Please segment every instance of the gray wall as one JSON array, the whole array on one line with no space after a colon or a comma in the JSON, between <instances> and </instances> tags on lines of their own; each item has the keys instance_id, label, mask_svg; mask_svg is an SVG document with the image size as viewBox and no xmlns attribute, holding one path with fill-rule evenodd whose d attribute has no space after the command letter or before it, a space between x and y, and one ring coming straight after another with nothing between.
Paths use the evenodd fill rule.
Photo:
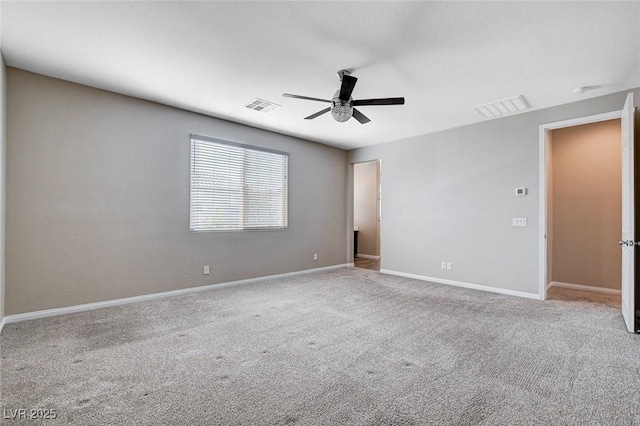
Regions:
<instances>
[{"instance_id":1,"label":"gray wall","mask_svg":"<svg viewBox=\"0 0 640 426\"><path fill-rule=\"evenodd\" d=\"M382 176L381 269L481 285L534 294L538 294L539 240L539 124L618 110L623 106L626 92L615 94L556 107L479 123L472 125L385 144L349 151L349 162L360 162L380 158L384 167ZM512 228L512 217L527 217L527 228ZM528 196L515 197L515 187L528 187ZM452 262L453 271L443 271L440 267L441 260ZM636 105L640 96L640 90L635 89Z\"/></svg>"},{"instance_id":2,"label":"gray wall","mask_svg":"<svg viewBox=\"0 0 640 426\"><path fill-rule=\"evenodd\" d=\"M345 244L347 167L345 151L43 76L8 67L6 314L14 314L321 267L346 263L347 256ZM198 134L271 148L289 152L289 229L280 231L189 233L189 133ZM211 265L211 276L202 275L203 265ZM319 261L313 261L313 253L318 253Z\"/></svg>"},{"instance_id":3,"label":"gray wall","mask_svg":"<svg viewBox=\"0 0 640 426\"><path fill-rule=\"evenodd\" d=\"M3 57L0 51L0 322L4 316L5 310L5 201L6 179L6 108L7 104L6 69Z\"/></svg>"},{"instance_id":4,"label":"gray wall","mask_svg":"<svg viewBox=\"0 0 640 426\"><path fill-rule=\"evenodd\" d=\"M379 256L378 217L379 205L378 207L379 177L379 162L371 162L367 163L354 165L354 225L359 227L358 238L358 254L375 256Z\"/></svg>"}]
</instances>

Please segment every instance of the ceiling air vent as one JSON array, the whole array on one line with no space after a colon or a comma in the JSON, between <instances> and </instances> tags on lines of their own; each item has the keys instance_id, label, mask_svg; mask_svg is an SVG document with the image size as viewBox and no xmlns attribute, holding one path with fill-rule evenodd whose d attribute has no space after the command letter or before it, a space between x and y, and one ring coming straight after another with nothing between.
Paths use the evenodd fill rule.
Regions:
<instances>
[{"instance_id":1,"label":"ceiling air vent","mask_svg":"<svg viewBox=\"0 0 640 426\"><path fill-rule=\"evenodd\" d=\"M483 117L486 118L491 118L514 113L525 110L530 108L530 106L526 99L521 94L519 96L496 101L474 107L475 111Z\"/></svg>"},{"instance_id":2,"label":"ceiling air vent","mask_svg":"<svg viewBox=\"0 0 640 426\"><path fill-rule=\"evenodd\" d=\"M275 103L258 98L256 99L249 103L245 105L245 107L253 110L265 113L271 112L282 106Z\"/></svg>"}]
</instances>

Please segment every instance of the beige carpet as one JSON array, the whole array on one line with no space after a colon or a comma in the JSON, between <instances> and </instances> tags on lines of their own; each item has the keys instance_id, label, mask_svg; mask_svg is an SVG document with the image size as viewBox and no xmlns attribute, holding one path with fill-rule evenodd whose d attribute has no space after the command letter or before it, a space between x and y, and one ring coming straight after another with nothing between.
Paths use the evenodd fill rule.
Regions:
<instances>
[{"instance_id":1,"label":"beige carpet","mask_svg":"<svg viewBox=\"0 0 640 426\"><path fill-rule=\"evenodd\" d=\"M1 404L3 409L56 409L58 414L57 424L91 425L104 424L268 425L273 424L336 425L413 425L436 424L468 425L567 424L640 424L640 337L626 332L618 309L594 302L535 301L388 276L364 269L350 268L149 302L8 325L1 337Z\"/></svg>"},{"instance_id":2,"label":"beige carpet","mask_svg":"<svg viewBox=\"0 0 640 426\"><path fill-rule=\"evenodd\" d=\"M579 290L559 287L552 287L547 290L547 300L560 300L570 302L591 302L599 304L603 304L614 308L621 309L621 295L590 291Z\"/></svg>"},{"instance_id":3,"label":"beige carpet","mask_svg":"<svg viewBox=\"0 0 640 426\"><path fill-rule=\"evenodd\" d=\"M368 269L378 271L380 270L380 260L378 259L371 259L359 257L355 257L354 260L354 266L358 268Z\"/></svg>"}]
</instances>

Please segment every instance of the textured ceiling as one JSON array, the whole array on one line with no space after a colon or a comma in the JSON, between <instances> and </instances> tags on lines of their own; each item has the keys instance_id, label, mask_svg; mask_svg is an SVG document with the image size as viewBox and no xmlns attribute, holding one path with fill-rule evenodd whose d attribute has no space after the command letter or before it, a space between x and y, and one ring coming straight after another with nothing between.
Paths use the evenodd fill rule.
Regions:
<instances>
[{"instance_id":1,"label":"textured ceiling","mask_svg":"<svg viewBox=\"0 0 640 426\"><path fill-rule=\"evenodd\" d=\"M192 2L2 2L1 6L1 46L5 61L10 66L158 102L347 149L381 143L482 121L471 107L522 93L535 110L640 86L640 2L544 2ZM325 104L281 97L284 92L329 99L340 85L335 72L348 67L359 80L353 94L354 99L405 96L405 106L367 106L359 109L373 121L363 126L353 119L339 124L328 113L312 121L302 118L324 108ZM281 104L282 108L266 115L243 107L257 97ZM580 96L571 93L577 86L600 86Z\"/></svg>"}]
</instances>

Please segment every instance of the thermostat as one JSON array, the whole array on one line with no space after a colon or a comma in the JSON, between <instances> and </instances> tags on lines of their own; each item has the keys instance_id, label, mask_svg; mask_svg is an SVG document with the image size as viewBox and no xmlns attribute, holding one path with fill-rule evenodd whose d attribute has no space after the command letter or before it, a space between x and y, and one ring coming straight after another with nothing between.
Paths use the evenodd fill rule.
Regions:
<instances>
[{"instance_id":1,"label":"thermostat","mask_svg":"<svg viewBox=\"0 0 640 426\"><path fill-rule=\"evenodd\" d=\"M518 196L522 196L527 195L527 188L521 187L515 189L515 195Z\"/></svg>"}]
</instances>

